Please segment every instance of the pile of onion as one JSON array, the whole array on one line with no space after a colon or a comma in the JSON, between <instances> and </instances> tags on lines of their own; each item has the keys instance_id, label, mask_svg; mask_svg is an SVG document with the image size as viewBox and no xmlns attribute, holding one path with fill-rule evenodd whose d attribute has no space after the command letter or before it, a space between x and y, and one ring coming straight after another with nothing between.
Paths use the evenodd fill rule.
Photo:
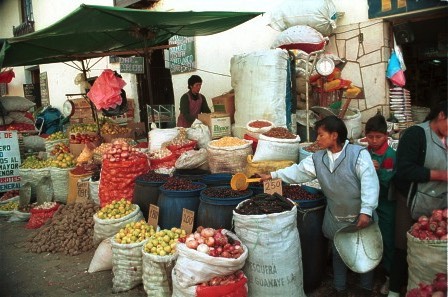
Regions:
<instances>
[{"instance_id":1,"label":"pile of onion","mask_svg":"<svg viewBox=\"0 0 448 297\"><path fill-rule=\"evenodd\" d=\"M438 273L435 278L431 284L420 283L418 288L415 288L409 291L406 295L406 297L447 297L447 273Z\"/></svg>"},{"instance_id":2,"label":"pile of onion","mask_svg":"<svg viewBox=\"0 0 448 297\"><path fill-rule=\"evenodd\" d=\"M194 233L190 234L183 238L179 238L179 241L186 244L187 247L209 255L215 257L234 258L238 258L243 252L243 248L240 241L234 239L222 233L223 229L204 228L200 225Z\"/></svg>"},{"instance_id":3,"label":"pile of onion","mask_svg":"<svg viewBox=\"0 0 448 297\"><path fill-rule=\"evenodd\" d=\"M447 227L448 209L446 208L444 209L439 209L433 210L431 217L427 218L429 217L423 215L419 217L417 222L411 227L410 234L415 237L421 240L448 240L447 231Z\"/></svg>"},{"instance_id":4,"label":"pile of onion","mask_svg":"<svg viewBox=\"0 0 448 297\"><path fill-rule=\"evenodd\" d=\"M141 154L138 149L133 147L126 143L114 143L105 153L103 156L103 160L106 159L110 161L111 162L118 162L122 161L133 160L140 156L141 156Z\"/></svg>"}]
</instances>

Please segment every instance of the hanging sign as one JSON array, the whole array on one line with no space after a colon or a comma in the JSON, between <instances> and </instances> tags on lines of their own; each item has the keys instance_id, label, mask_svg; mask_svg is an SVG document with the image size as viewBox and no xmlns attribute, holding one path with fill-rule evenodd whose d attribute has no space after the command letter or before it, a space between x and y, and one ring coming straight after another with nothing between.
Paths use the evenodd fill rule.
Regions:
<instances>
[{"instance_id":1,"label":"hanging sign","mask_svg":"<svg viewBox=\"0 0 448 297\"><path fill-rule=\"evenodd\" d=\"M124 58L120 57L119 59L120 65L120 72L123 73L143 74L144 72L144 58L142 57L130 57Z\"/></svg>"},{"instance_id":2,"label":"hanging sign","mask_svg":"<svg viewBox=\"0 0 448 297\"><path fill-rule=\"evenodd\" d=\"M19 146L18 137L17 131L0 131L0 192L4 192L20 188L20 181L21 179L19 171L19 167L21 163Z\"/></svg>"},{"instance_id":3,"label":"hanging sign","mask_svg":"<svg viewBox=\"0 0 448 297\"><path fill-rule=\"evenodd\" d=\"M179 36L175 35L169 39L169 44L172 45L177 45L177 46L169 48L169 61L171 73L174 74L190 72L195 71L196 67L195 52L195 44L194 37L189 37Z\"/></svg>"},{"instance_id":4,"label":"hanging sign","mask_svg":"<svg viewBox=\"0 0 448 297\"><path fill-rule=\"evenodd\" d=\"M36 102L35 89L35 85L31 83L29 84L23 84L24 97L29 100L35 102Z\"/></svg>"},{"instance_id":5,"label":"hanging sign","mask_svg":"<svg viewBox=\"0 0 448 297\"><path fill-rule=\"evenodd\" d=\"M427 9L438 8L446 8L448 3L444 0L427 0L423 1L413 0L368 0L368 13L369 19L378 18L395 15L406 13L419 11Z\"/></svg>"},{"instance_id":6,"label":"hanging sign","mask_svg":"<svg viewBox=\"0 0 448 297\"><path fill-rule=\"evenodd\" d=\"M50 102L48 86L48 79L47 72L43 72L41 73L40 74L40 84L41 100L42 106L47 106L51 103Z\"/></svg>"}]
</instances>

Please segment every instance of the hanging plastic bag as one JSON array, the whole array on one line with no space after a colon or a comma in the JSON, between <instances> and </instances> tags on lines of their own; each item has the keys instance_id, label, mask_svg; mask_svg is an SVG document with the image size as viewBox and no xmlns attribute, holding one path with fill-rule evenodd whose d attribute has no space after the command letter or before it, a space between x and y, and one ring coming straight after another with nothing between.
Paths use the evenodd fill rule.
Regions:
<instances>
[{"instance_id":1,"label":"hanging plastic bag","mask_svg":"<svg viewBox=\"0 0 448 297\"><path fill-rule=\"evenodd\" d=\"M395 51L393 51L388 62L388 64L386 72L386 77L390 79L393 84L402 87L404 86L406 82L404 74L404 72L401 67L401 64Z\"/></svg>"},{"instance_id":2,"label":"hanging plastic bag","mask_svg":"<svg viewBox=\"0 0 448 297\"><path fill-rule=\"evenodd\" d=\"M123 79L117 76L115 72L107 68L95 81L92 87L87 95L90 99L95 105L98 110L102 109L106 109L114 108L122 103L121 90L126 84Z\"/></svg>"}]
</instances>

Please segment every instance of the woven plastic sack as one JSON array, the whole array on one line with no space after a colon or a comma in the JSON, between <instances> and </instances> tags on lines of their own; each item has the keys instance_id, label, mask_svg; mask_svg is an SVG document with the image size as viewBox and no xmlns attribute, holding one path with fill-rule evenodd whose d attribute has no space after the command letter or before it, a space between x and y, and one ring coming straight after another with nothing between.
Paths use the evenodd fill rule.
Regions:
<instances>
[{"instance_id":1,"label":"woven plastic sack","mask_svg":"<svg viewBox=\"0 0 448 297\"><path fill-rule=\"evenodd\" d=\"M211 141L211 138L210 131L207 125L205 125L200 121L197 118L192 124L190 128L187 129L187 135L188 139L195 140L197 141L197 144L198 148L206 148L207 144Z\"/></svg>"},{"instance_id":2,"label":"woven plastic sack","mask_svg":"<svg viewBox=\"0 0 448 297\"><path fill-rule=\"evenodd\" d=\"M46 202L50 202L53 201L54 196L54 191L52 181L50 176L46 176L41 179L39 183L36 187L36 200L38 205L42 204Z\"/></svg>"},{"instance_id":3,"label":"woven plastic sack","mask_svg":"<svg viewBox=\"0 0 448 297\"><path fill-rule=\"evenodd\" d=\"M303 280L302 257L299 234L297 227L297 208L295 205L291 211L286 211L279 213L256 215L243 215L233 211L233 221L236 234L249 249L249 256L247 260L250 265L245 265L243 270L248 279L249 296L257 297L260 296L289 296L306 297L303 288ZM266 279L266 271L270 271L269 275L269 279L284 279L286 282L279 282L277 286L267 286L265 282L261 281ZM243 201L237 206L237 210L245 202Z\"/></svg>"},{"instance_id":4,"label":"woven plastic sack","mask_svg":"<svg viewBox=\"0 0 448 297\"><path fill-rule=\"evenodd\" d=\"M99 205L100 203L98 195L99 183L100 183L98 179L98 181L92 181L90 177L89 182L89 195L90 199L94 201L95 203L95 204Z\"/></svg>"},{"instance_id":5,"label":"woven plastic sack","mask_svg":"<svg viewBox=\"0 0 448 297\"><path fill-rule=\"evenodd\" d=\"M434 276L438 273L446 273L447 253L447 240L421 240L412 236L411 234L407 233L407 251L408 273L408 284L407 289L408 291L414 288L418 287L419 283L432 283Z\"/></svg>"},{"instance_id":6,"label":"woven plastic sack","mask_svg":"<svg viewBox=\"0 0 448 297\"><path fill-rule=\"evenodd\" d=\"M324 38L321 33L314 29L308 26L302 26L298 25L287 29L279 34L274 41L271 47L274 48L280 48L288 50L301 50L308 53L320 50L324 48L326 42Z\"/></svg>"},{"instance_id":7,"label":"woven plastic sack","mask_svg":"<svg viewBox=\"0 0 448 297\"><path fill-rule=\"evenodd\" d=\"M112 280L113 284L112 292L115 293L128 291L142 283L142 276L143 272L142 263L142 247L146 241L132 244L119 244L112 237L111 241L112 247L112 262L113 266L112 270L114 275Z\"/></svg>"},{"instance_id":8,"label":"woven plastic sack","mask_svg":"<svg viewBox=\"0 0 448 297\"><path fill-rule=\"evenodd\" d=\"M247 156L247 165L244 172L246 176L250 177L255 175L268 174L271 172L288 167L294 164L294 162L289 160L273 161L266 161L254 162L252 158L252 155L248 155L250 156Z\"/></svg>"},{"instance_id":9,"label":"woven plastic sack","mask_svg":"<svg viewBox=\"0 0 448 297\"><path fill-rule=\"evenodd\" d=\"M252 154L252 140L244 140L246 144L239 146L225 147L221 147L213 146L213 141L209 143L207 147L208 161L209 166L211 173L223 173L221 172L235 173L242 172L245 168L247 164L247 156Z\"/></svg>"},{"instance_id":10,"label":"woven plastic sack","mask_svg":"<svg viewBox=\"0 0 448 297\"><path fill-rule=\"evenodd\" d=\"M17 111L11 111L13 112L9 112L8 114L12 119L15 123L22 123L34 125L34 121L31 119L25 116L25 112Z\"/></svg>"},{"instance_id":11,"label":"woven plastic sack","mask_svg":"<svg viewBox=\"0 0 448 297\"><path fill-rule=\"evenodd\" d=\"M117 219L102 219L98 218L97 214L94 214L93 218L94 222L94 227L93 242L95 245L98 244L105 239L113 236L117 233L129 223L133 222L137 222L145 218L144 217L141 211L139 206L135 204L135 208L133 212L121 218Z\"/></svg>"},{"instance_id":12,"label":"woven plastic sack","mask_svg":"<svg viewBox=\"0 0 448 297\"><path fill-rule=\"evenodd\" d=\"M10 116L6 115L7 116L1 116L0 114L0 125L8 125L12 123L13 121L13 120Z\"/></svg>"},{"instance_id":13,"label":"woven plastic sack","mask_svg":"<svg viewBox=\"0 0 448 297\"><path fill-rule=\"evenodd\" d=\"M64 168L50 167L50 171L51 179L53 187L54 195L54 201L63 203L64 205L67 201L68 191L69 171L73 169L74 168Z\"/></svg>"},{"instance_id":14,"label":"woven plastic sack","mask_svg":"<svg viewBox=\"0 0 448 297\"><path fill-rule=\"evenodd\" d=\"M336 27L336 8L334 4L331 0L304 0L300 1L292 0L285 1L274 10L269 13L270 19L269 26L276 30L281 31L285 30L290 27L297 25L306 25L315 29L324 35L329 36Z\"/></svg>"},{"instance_id":15,"label":"woven plastic sack","mask_svg":"<svg viewBox=\"0 0 448 297\"><path fill-rule=\"evenodd\" d=\"M282 139L278 138L268 137L264 135L260 135L260 138L258 142L257 149L253 157L253 162L268 161L283 161L287 160L297 162L299 156L300 142L300 136L298 136L294 139Z\"/></svg>"},{"instance_id":16,"label":"woven plastic sack","mask_svg":"<svg viewBox=\"0 0 448 297\"><path fill-rule=\"evenodd\" d=\"M244 265L249 253L248 247L244 244L241 245L243 249L243 253L238 259L218 257L213 257L189 248L183 243L178 243L176 247L178 252L178 258L173 269L176 273L178 283L181 287L186 288L207 281L216 276L222 276L231 274L241 269ZM223 228L222 233L227 235L235 240L242 241L235 234Z\"/></svg>"},{"instance_id":17,"label":"woven plastic sack","mask_svg":"<svg viewBox=\"0 0 448 297\"><path fill-rule=\"evenodd\" d=\"M50 173L49 168L33 169L27 169L19 168L19 173L21 177L21 185L28 183L31 185L31 196L35 198L37 186L40 182L42 178L46 177L50 177Z\"/></svg>"},{"instance_id":18,"label":"woven plastic sack","mask_svg":"<svg viewBox=\"0 0 448 297\"><path fill-rule=\"evenodd\" d=\"M52 151L56 144L62 143L68 146L69 144L69 139L67 138L63 138L65 139L51 140L45 140L45 149L47 153L50 153Z\"/></svg>"},{"instance_id":19,"label":"woven plastic sack","mask_svg":"<svg viewBox=\"0 0 448 297\"><path fill-rule=\"evenodd\" d=\"M175 164L176 169L194 169L199 168L199 167L207 162L207 150L204 148L202 148L198 150L192 150L184 152L176 161Z\"/></svg>"},{"instance_id":20,"label":"woven plastic sack","mask_svg":"<svg viewBox=\"0 0 448 297\"><path fill-rule=\"evenodd\" d=\"M144 244L142 250L142 256L143 272L142 279L144 288L147 296L152 297L150 296L159 297L164 296L168 297L172 295L172 280L171 276L172 272L178 254L171 255L161 256L151 254L144 251Z\"/></svg>"},{"instance_id":21,"label":"woven plastic sack","mask_svg":"<svg viewBox=\"0 0 448 297\"><path fill-rule=\"evenodd\" d=\"M28 111L28 110L36 105L35 103L23 97L17 96L2 96L4 97L0 97L0 101L3 106L8 112L15 111Z\"/></svg>"},{"instance_id":22,"label":"woven plastic sack","mask_svg":"<svg viewBox=\"0 0 448 297\"><path fill-rule=\"evenodd\" d=\"M112 261L112 253L111 238L106 238L99 244L89 265L88 272L91 273L100 271L111 270L113 266Z\"/></svg>"},{"instance_id":23,"label":"woven plastic sack","mask_svg":"<svg viewBox=\"0 0 448 297\"><path fill-rule=\"evenodd\" d=\"M155 128L157 129L152 129L148 134L148 141L149 147L148 147L150 151L161 149L163 147L162 145L174 139L179 133L179 128L161 129Z\"/></svg>"}]
</instances>

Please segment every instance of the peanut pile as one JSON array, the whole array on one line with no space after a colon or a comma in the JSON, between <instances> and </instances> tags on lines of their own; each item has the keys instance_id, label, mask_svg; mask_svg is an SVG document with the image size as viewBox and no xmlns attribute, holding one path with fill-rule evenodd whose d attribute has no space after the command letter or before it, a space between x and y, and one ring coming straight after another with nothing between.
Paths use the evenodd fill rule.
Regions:
<instances>
[{"instance_id":1,"label":"peanut pile","mask_svg":"<svg viewBox=\"0 0 448 297\"><path fill-rule=\"evenodd\" d=\"M40 231L28 240L27 250L34 253L49 252L53 253L62 252L67 255L77 255L87 251L93 248L93 228L94 224L93 217L94 213L98 211L99 207L93 202L78 203L62 205L49 222L39 230Z\"/></svg>"}]
</instances>

